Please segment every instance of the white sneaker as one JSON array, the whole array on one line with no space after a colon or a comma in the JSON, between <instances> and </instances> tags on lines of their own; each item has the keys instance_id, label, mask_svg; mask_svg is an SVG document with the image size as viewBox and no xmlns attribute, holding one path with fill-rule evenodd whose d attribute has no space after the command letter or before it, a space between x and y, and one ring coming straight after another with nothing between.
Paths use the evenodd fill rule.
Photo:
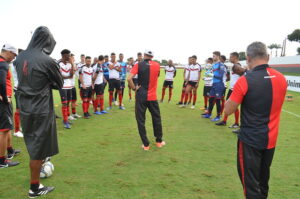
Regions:
<instances>
[{"instance_id":1,"label":"white sneaker","mask_svg":"<svg viewBox=\"0 0 300 199\"><path fill-rule=\"evenodd\" d=\"M76 118L74 118L71 114L68 118L68 120L76 120Z\"/></svg>"},{"instance_id":2,"label":"white sneaker","mask_svg":"<svg viewBox=\"0 0 300 199\"><path fill-rule=\"evenodd\" d=\"M191 109L195 109L195 106L193 105L192 104Z\"/></svg>"},{"instance_id":3,"label":"white sneaker","mask_svg":"<svg viewBox=\"0 0 300 199\"><path fill-rule=\"evenodd\" d=\"M81 116L76 113L77 114L73 114L71 115L75 118L81 118L83 116Z\"/></svg>"},{"instance_id":4,"label":"white sneaker","mask_svg":"<svg viewBox=\"0 0 300 199\"><path fill-rule=\"evenodd\" d=\"M22 138L24 137L22 132L21 131L17 131L19 132L13 133L14 136Z\"/></svg>"},{"instance_id":5,"label":"white sneaker","mask_svg":"<svg viewBox=\"0 0 300 199\"><path fill-rule=\"evenodd\" d=\"M183 104L179 106L181 108L185 108L186 106L187 105Z\"/></svg>"},{"instance_id":6,"label":"white sneaker","mask_svg":"<svg viewBox=\"0 0 300 199\"><path fill-rule=\"evenodd\" d=\"M115 103L115 106L119 106L119 102L117 101L113 102Z\"/></svg>"}]
</instances>

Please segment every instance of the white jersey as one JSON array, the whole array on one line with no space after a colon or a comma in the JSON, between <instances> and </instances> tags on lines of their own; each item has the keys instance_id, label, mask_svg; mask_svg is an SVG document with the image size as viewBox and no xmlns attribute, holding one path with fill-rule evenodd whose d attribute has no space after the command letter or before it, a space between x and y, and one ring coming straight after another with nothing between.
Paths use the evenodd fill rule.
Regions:
<instances>
[{"instance_id":1,"label":"white jersey","mask_svg":"<svg viewBox=\"0 0 300 199\"><path fill-rule=\"evenodd\" d=\"M226 79L227 81L227 71L228 71L227 67L224 67L223 81L224 84L227 89ZM225 66L225 65L224 64L224 66Z\"/></svg>"},{"instance_id":2,"label":"white jersey","mask_svg":"<svg viewBox=\"0 0 300 199\"><path fill-rule=\"evenodd\" d=\"M102 65L98 64L96 64L93 68L94 75L95 74L97 74L97 78L96 78L94 83L97 85L99 85L103 83L104 82L103 79L104 78Z\"/></svg>"},{"instance_id":3,"label":"white jersey","mask_svg":"<svg viewBox=\"0 0 300 199\"><path fill-rule=\"evenodd\" d=\"M72 67L71 63L67 63L65 64L61 61L59 61L58 64L60 68L60 71L63 77L69 77L71 74ZM71 89L73 87L72 84L72 79L70 78L66 79L63 79L64 83L63 84L63 88L61 89Z\"/></svg>"},{"instance_id":4,"label":"white jersey","mask_svg":"<svg viewBox=\"0 0 300 199\"><path fill-rule=\"evenodd\" d=\"M185 73L184 81L185 80L187 80L189 73L189 66L191 65L187 65L184 67Z\"/></svg>"},{"instance_id":5,"label":"white jersey","mask_svg":"<svg viewBox=\"0 0 300 199\"><path fill-rule=\"evenodd\" d=\"M240 77L237 73L236 75L233 71L231 71L230 78L230 89L233 89L235 84ZM241 66L238 62L237 65Z\"/></svg>"},{"instance_id":6,"label":"white jersey","mask_svg":"<svg viewBox=\"0 0 300 199\"><path fill-rule=\"evenodd\" d=\"M109 79L115 79L120 80L120 72L115 69L112 69L108 68L109 70ZM121 66L119 62L115 62L115 64L114 64L111 62L109 62L109 65L114 65L115 67L119 67Z\"/></svg>"},{"instance_id":7,"label":"white jersey","mask_svg":"<svg viewBox=\"0 0 300 199\"><path fill-rule=\"evenodd\" d=\"M138 78L138 74L136 74L133 78L137 79ZM134 65L139 63L137 60L134 64Z\"/></svg>"},{"instance_id":8,"label":"white jersey","mask_svg":"<svg viewBox=\"0 0 300 199\"><path fill-rule=\"evenodd\" d=\"M12 74L14 83L14 89L16 90L18 86L18 81L17 72L14 65L12 63L11 70Z\"/></svg>"},{"instance_id":9,"label":"white jersey","mask_svg":"<svg viewBox=\"0 0 300 199\"><path fill-rule=\"evenodd\" d=\"M82 76L83 82L86 87L88 87L92 86L92 80L93 72L93 68L91 66L89 67L85 65L84 65L80 68L79 72L80 76L82 73ZM81 85L82 87L82 84Z\"/></svg>"},{"instance_id":10,"label":"white jersey","mask_svg":"<svg viewBox=\"0 0 300 199\"><path fill-rule=\"evenodd\" d=\"M79 78L79 71L82 66L86 64L85 63L81 63L81 62L77 64L76 65L77 69L75 75L76 73L77 78Z\"/></svg>"},{"instance_id":11,"label":"white jersey","mask_svg":"<svg viewBox=\"0 0 300 199\"><path fill-rule=\"evenodd\" d=\"M201 70L201 66L198 64L193 65L193 64L189 66L189 80L187 81L198 82L199 77L199 73Z\"/></svg>"},{"instance_id":12,"label":"white jersey","mask_svg":"<svg viewBox=\"0 0 300 199\"><path fill-rule=\"evenodd\" d=\"M173 81L176 70L177 69L173 66L165 66L165 73L166 71L165 80L168 81Z\"/></svg>"}]
</instances>

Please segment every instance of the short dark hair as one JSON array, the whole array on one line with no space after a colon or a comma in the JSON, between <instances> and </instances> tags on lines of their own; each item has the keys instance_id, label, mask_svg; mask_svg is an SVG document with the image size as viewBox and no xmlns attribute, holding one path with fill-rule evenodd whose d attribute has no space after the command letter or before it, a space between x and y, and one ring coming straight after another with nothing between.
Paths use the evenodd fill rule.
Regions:
<instances>
[{"instance_id":1,"label":"short dark hair","mask_svg":"<svg viewBox=\"0 0 300 199\"><path fill-rule=\"evenodd\" d=\"M85 54L82 54L79 56L84 57L85 57Z\"/></svg>"},{"instance_id":2,"label":"short dark hair","mask_svg":"<svg viewBox=\"0 0 300 199\"><path fill-rule=\"evenodd\" d=\"M209 57L208 60L209 61L213 62L213 58Z\"/></svg>"},{"instance_id":3,"label":"short dark hair","mask_svg":"<svg viewBox=\"0 0 300 199\"><path fill-rule=\"evenodd\" d=\"M108 58L110 56L106 55L105 54L104 58Z\"/></svg>"},{"instance_id":4,"label":"short dark hair","mask_svg":"<svg viewBox=\"0 0 300 199\"><path fill-rule=\"evenodd\" d=\"M72 52L71 55L71 56L75 56Z\"/></svg>"},{"instance_id":5,"label":"short dark hair","mask_svg":"<svg viewBox=\"0 0 300 199\"><path fill-rule=\"evenodd\" d=\"M194 54L191 58L197 59L197 56L195 55Z\"/></svg>"},{"instance_id":6,"label":"short dark hair","mask_svg":"<svg viewBox=\"0 0 300 199\"><path fill-rule=\"evenodd\" d=\"M239 53L235 52L233 52L229 55L236 56L234 57L239 58Z\"/></svg>"},{"instance_id":7,"label":"short dark hair","mask_svg":"<svg viewBox=\"0 0 300 199\"><path fill-rule=\"evenodd\" d=\"M112 57L112 55L116 55L113 51L111 54Z\"/></svg>"},{"instance_id":8,"label":"short dark hair","mask_svg":"<svg viewBox=\"0 0 300 199\"><path fill-rule=\"evenodd\" d=\"M119 53L119 55L123 55L123 53Z\"/></svg>"},{"instance_id":9,"label":"short dark hair","mask_svg":"<svg viewBox=\"0 0 300 199\"><path fill-rule=\"evenodd\" d=\"M70 50L66 49L65 49L61 51L61 55L70 54L72 52Z\"/></svg>"},{"instance_id":10,"label":"short dark hair","mask_svg":"<svg viewBox=\"0 0 300 199\"><path fill-rule=\"evenodd\" d=\"M91 59L91 57L90 56L86 56L85 59Z\"/></svg>"},{"instance_id":11,"label":"short dark hair","mask_svg":"<svg viewBox=\"0 0 300 199\"><path fill-rule=\"evenodd\" d=\"M213 54L220 57L221 55L220 51L214 51Z\"/></svg>"},{"instance_id":12,"label":"short dark hair","mask_svg":"<svg viewBox=\"0 0 300 199\"><path fill-rule=\"evenodd\" d=\"M141 56L142 54L143 53L139 52L138 51L137 56Z\"/></svg>"},{"instance_id":13,"label":"short dark hair","mask_svg":"<svg viewBox=\"0 0 300 199\"><path fill-rule=\"evenodd\" d=\"M226 61L226 56L224 55L219 56L225 61Z\"/></svg>"},{"instance_id":14,"label":"short dark hair","mask_svg":"<svg viewBox=\"0 0 300 199\"><path fill-rule=\"evenodd\" d=\"M99 62L100 61L104 60L104 56L102 55L101 54L98 58Z\"/></svg>"}]
</instances>

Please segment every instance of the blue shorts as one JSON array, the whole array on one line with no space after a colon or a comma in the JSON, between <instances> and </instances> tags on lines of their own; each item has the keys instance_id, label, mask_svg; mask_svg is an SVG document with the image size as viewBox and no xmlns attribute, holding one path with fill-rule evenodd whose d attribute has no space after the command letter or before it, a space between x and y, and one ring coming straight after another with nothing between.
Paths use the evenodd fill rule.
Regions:
<instances>
[{"instance_id":1,"label":"blue shorts","mask_svg":"<svg viewBox=\"0 0 300 199\"><path fill-rule=\"evenodd\" d=\"M225 87L223 82L219 82L221 83L213 83L213 84L210 91L209 96L211 97L215 97L217 99L221 99L224 95L224 93Z\"/></svg>"}]
</instances>

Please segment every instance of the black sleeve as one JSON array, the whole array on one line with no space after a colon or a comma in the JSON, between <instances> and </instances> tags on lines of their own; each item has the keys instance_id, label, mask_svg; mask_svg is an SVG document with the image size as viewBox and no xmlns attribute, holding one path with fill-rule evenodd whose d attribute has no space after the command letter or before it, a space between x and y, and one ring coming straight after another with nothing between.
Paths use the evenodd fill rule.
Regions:
<instances>
[{"instance_id":1,"label":"black sleeve","mask_svg":"<svg viewBox=\"0 0 300 199\"><path fill-rule=\"evenodd\" d=\"M0 67L0 94L4 103L8 103L6 89L6 83L7 73L8 71L6 67L4 67L6 66L1 64Z\"/></svg>"},{"instance_id":2,"label":"black sleeve","mask_svg":"<svg viewBox=\"0 0 300 199\"><path fill-rule=\"evenodd\" d=\"M56 89L61 89L63 86L63 79L61 74L59 70L59 65L53 60L52 59L52 63L47 67L50 81L51 81L51 88Z\"/></svg>"}]
</instances>

